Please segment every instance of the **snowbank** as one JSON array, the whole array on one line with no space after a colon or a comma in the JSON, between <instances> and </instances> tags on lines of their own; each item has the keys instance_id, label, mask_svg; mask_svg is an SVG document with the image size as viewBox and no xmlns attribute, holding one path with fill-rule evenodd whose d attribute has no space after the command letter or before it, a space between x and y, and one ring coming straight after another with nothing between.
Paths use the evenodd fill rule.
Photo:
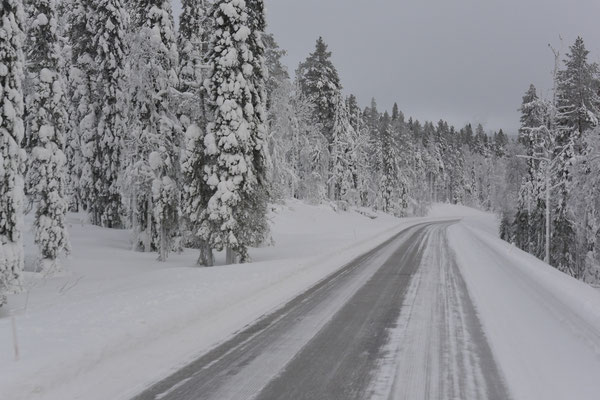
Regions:
<instances>
[{"instance_id":1,"label":"snowbank","mask_svg":"<svg viewBox=\"0 0 600 400\"><path fill-rule=\"evenodd\" d=\"M255 263L245 265L210 268L195 268L196 251L173 255L166 264L157 263L156 255L131 252L128 232L103 229L82 224L72 215L70 222L73 253L66 263L66 274L50 279L40 279L39 274L28 273L28 293L9 298L9 307L0 312L0 391L6 399L109 399L128 398L150 383L167 375L229 337L235 332L264 314L272 311L354 258L374 247L401 230L423 220L413 219L400 220L380 213L373 219L353 211L336 213L326 206L309 206L296 201L277 207L272 214L275 246L251 251ZM14 360L10 312L16 315L20 356L18 361ZM223 254L216 258L222 264Z\"/></svg>"},{"instance_id":2,"label":"snowbank","mask_svg":"<svg viewBox=\"0 0 600 400\"><path fill-rule=\"evenodd\" d=\"M460 219L471 226L486 232L494 236L498 236L499 228L499 220L497 215L460 205L455 205L444 203L438 203L433 205L428 215L430 217L454 217Z\"/></svg>"},{"instance_id":3,"label":"snowbank","mask_svg":"<svg viewBox=\"0 0 600 400\"><path fill-rule=\"evenodd\" d=\"M483 326L495 355L516 400L542 399L547 400L562 400L566 399L595 400L600 392L600 292L560 272L532 256L497 238L497 234L491 234L490 217L472 215L450 229L449 239L471 295L477 307Z\"/></svg>"}]
</instances>

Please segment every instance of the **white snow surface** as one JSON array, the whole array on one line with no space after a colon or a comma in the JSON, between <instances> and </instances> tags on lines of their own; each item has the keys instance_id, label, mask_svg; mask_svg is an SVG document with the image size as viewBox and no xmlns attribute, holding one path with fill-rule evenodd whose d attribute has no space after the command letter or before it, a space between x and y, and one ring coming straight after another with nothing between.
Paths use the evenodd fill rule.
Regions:
<instances>
[{"instance_id":1,"label":"white snow surface","mask_svg":"<svg viewBox=\"0 0 600 400\"><path fill-rule=\"evenodd\" d=\"M275 206L272 214L275 246L252 250L253 264L205 268L195 267L196 250L172 255L167 263L156 262L156 254L137 253L130 250L129 232L97 228L83 223L81 216L71 215L69 221L73 253L63 264L65 272L60 276L43 279L36 273L26 273L26 293L9 297L8 307L0 309L0 397L13 400L28 399L128 399L149 384L168 375L230 337L237 331L266 313L271 312L353 259L373 248L404 228L418 223L424 219L397 219L381 213L374 220L354 211L336 213L328 206L311 206L293 200L282 206ZM11 320L14 314L18 335L19 359L15 361ZM34 247L30 232L26 238L27 249ZM223 265L224 256L219 254L216 260Z\"/></svg>"},{"instance_id":2,"label":"white snow surface","mask_svg":"<svg viewBox=\"0 0 600 400\"><path fill-rule=\"evenodd\" d=\"M600 391L600 292L593 288L562 273L534 257L499 239L497 233L497 222L493 216L459 207L445 205L436 207L431 215L447 215L464 216L462 222L449 229L449 242L475 305L488 340L514 400L530 400L534 399L555 400L573 399L584 400L598 400Z\"/></svg>"},{"instance_id":3,"label":"white snow surface","mask_svg":"<svg viewBox=\"0 0 600 400\"><path fill-rule=\"evenodd\" d=\"M262 315L275 310L304 290L406 227L428 220L462 219L449 230L449 243L475 306L494 355L514 400L597 399L600 391L600 291L569 277L497 238L498 220L494 215L459 206L436 205L427 219L398 219L379 213L374 220L354 211L335 212L328 206L311 206L292 200L272 211L274 246L252 250L253 264L200 268L195 266L196 251L174 254L164 265L156 261L156 254L143 254L130 251L129 232L97 228L81 223L81 216L72 215L69 219L73 253L64 263L65 273L45 280L33 273L26 273L25 285L31 290L20 295L10 296L8 306L0 310L0 399L129 399L148 385L168 375L230 337ZM14 358L11 315L14 315L18 333L19 359ZM26 249L33 247L32 233L27 233ZM216 259L222 265L225 257L220 253ZM35 264L30 256L26 264Z\"/></svg>"}]
</instances>

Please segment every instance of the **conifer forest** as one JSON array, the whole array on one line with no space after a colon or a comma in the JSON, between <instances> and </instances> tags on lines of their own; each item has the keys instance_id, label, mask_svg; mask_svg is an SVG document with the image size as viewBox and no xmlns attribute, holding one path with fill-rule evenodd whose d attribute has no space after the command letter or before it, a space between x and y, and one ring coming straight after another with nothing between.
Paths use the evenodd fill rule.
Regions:
<instances>
[{"instance_id":1,"label":"conifer forest","mask_svg":"<svg viewBox=\"0 0 600 400\"><path fill-rule=\"evenodd\" d=\"M287 65L287 51L269 28L270 16L264 0L180 0L176 10L170 0L3 0L0 4L0 341L6 344L6 378L0 384L13 399L96 398L83 389L101 380L84 358L73 364L91 375L58 376L39 382L40 392L22 385L43 363L37 332L63 332L43 307L60 307L84 333L89 314L111 316L97 326L123 326L112 333L125 350L150 345L150 326L156 341L178 332L172 360L148 361L148 376L133 374L129 393L115 383L97 391L97 398L137 398L198 399L401 399L560 399L567 387L579 387L571 399L592 399L600 388L582 373L572 380L557 369L542 385L529 387L514 375L547 370L511 359L503 349L526 352L527 332L510 342L507 329L546 316L528 296L537 293L559 318L596 350L585 373L598 371L600 283L600 71L596 37L550 44L544 77L551 71L552 88L523 87L512 108L520 113L519 128L490 129L477 119L459 126L443 118L419 119L397 104L411 103L398 91L398 103L383 104L374 90L370 98L361 98L345 88L343 63L336 62L336 47L307 28L315 45L298 65ZM321 316L321 308L301 311L328 292L358 296L371 285L378 286L378 304L367 310L363 299L345 304L332 295L321 303L337 309L318 323L302 328L303 315ZM415 371L429 353L446 354L438 366L458 373L447 381L426 372L434 386L419 386L401 360L412 360ZM373 264L384 255L406 270L407 282L392 272L380 279L392 261L381 262L357 289L350 289L366 256ZM180 365L191 354L202 354L197 374L188 376L185 369L162 382L168 365ZM402 321L409 303L413 313L431 313L439 323L435 329ZM252 349L239 349L232 334L256 321L266 327L252 331ZM184 335L195 321L214 333L189 330L201 346L191 352ZM367 326L359 315L370 315L369 348L351 339ZM282 369L263 359L281 339L278 355ZM566 365L575 366L582 360L574 343ZM248 369L227 360L241 352ZM297 344L284 341L293 328L300 335ZM493 221L484 235L474 221ZM90 350L94 341L83 333L79 340ZM540 349L559 348L550 336ZM143 314L147 330L131 325ZM476 309L480 323L468 322ZM99 358L111 368L109 353ZM48 353L48 363L63 359ZM262 382L249 368L265 374Z\"/></svg>"}]
</instances>

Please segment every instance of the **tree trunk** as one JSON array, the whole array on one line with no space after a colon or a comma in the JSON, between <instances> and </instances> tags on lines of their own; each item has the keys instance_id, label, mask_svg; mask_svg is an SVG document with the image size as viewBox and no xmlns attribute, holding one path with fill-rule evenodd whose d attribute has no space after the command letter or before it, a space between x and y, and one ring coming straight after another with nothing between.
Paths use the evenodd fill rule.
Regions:
<instances>
[{"instance_id":1,"label":"tree trunk","mask_svg":"<svg viewBox=\"0 0 600 400\"><path fill-rule=\"evenodd\" d=\"M202 265L207 267L211 267L214 266L214 256L212 250L207 242L201 239L200 244L200 255L198 261L198 265Z\"/></svg>"},{"instance_id":2,"label":"tree trunk","mask_svg":"<svg viewBox=\"0 0 600 400\"><path fill-rule=\"evenodd\" d=\"M550 223L550 193L551 189L550 184L550 168L548 167L545 173L546 197L546 232L545 255L545 262L549 264L550 262L550 238L551 234Z\"/></svg>"},{"instance_id":3,"label":"tree trunk","mask_svg":"<svg viewBox=\"0 0 600 400\"><path fill-rule=\"evenodd\" d=\"M163 226L161 226L160 233L160 239L159 258L158 260L161 262L165 262L168 258L169 246L168 234L167 229Z\"/></svg>"},{"instance_id":4,"label":"tree trunk","mask_svg":"<svg viewBox=\"0 0 600 400\"><path fill-rule=\"evenodd\" d=\"M226 253L226 264L230 265L231 264L236 264L237 262L237 255L235 251L232 248L228 247L227 246Z\"/></svg>"},{"instance_id":5,"label":"tree trunk","mask_svg":"<svg viewBox=\"0 0 600 400\"><path fill-rule=\"evenodd\" d=\"M147 218L146 235L144 243L144 252L150 252L151 250L152 234L152 200L150 196L149 195L147 205L148 209L146 210Z\"/></svg>"}]
</instances>

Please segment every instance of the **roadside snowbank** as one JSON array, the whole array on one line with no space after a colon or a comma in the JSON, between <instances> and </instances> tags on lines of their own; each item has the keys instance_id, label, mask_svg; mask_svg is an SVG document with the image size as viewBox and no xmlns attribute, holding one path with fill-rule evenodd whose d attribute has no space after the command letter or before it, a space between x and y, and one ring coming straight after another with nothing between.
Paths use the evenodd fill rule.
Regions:
<instances>
[{"instance_id":1,"label":"roadside snowbank","mask_svg":"<svg viewBox=\"0 0 600 400\"><path fill-rule=\"evenodd\" d=\"M497 216L493 214L468 207L460 205L455 205L444 203L438 203L433 205L428 215L430 217L444 217L449 218L454 217L460 219L471 226L486 232L494 236L498 236L499 228L499 220Z\"/></svg>"},{"instance_id":2,"label":"roadside snowbank","mask_svg":"<svg viewBox=\"0 0 600 400\"><path fill-rule=\"evenodd\" d=\"M356 257L375 247L404 228L424 220L420 219L401 220L382 214L372 219L353 211L336 213L326 206L312 206L290 201L284 206L277 206L272 216L275 246L251 251L254 264L201 268L193 266L197 255L195 251L172 255L166 264L155 262L156 255L136 253L130 250L128 232L102 229L79 223L76 217L71 217L70 231L73 253L66 263L66 273L50 279L40 279L38 274L28 274L26 282L29 292L9 298L9 307L0 311L0 394L6 399L109 399L128 398L138 392L146 385L167 375L227 338L262 315L275 309ZM9 312L16 315L20 360L14 361L12 332ZM216 258L222 264L223 254Z\"/></svg>"},{"instance_id":3,"label":"roadside snowbank","mask_svg":"<svg viewBox=\"0 0 600 400\"><path fill-rule=\"evenodd\" d=\"M576 399L581 400L596 400L600 391L600 292L562 273L530 255L499 239L493 231L490 218L473 212L460 223L450 228L449 241L478 311L495 356L505 376L515 400L543 399L548 400Z\"/></svg>"}]
</instances>

